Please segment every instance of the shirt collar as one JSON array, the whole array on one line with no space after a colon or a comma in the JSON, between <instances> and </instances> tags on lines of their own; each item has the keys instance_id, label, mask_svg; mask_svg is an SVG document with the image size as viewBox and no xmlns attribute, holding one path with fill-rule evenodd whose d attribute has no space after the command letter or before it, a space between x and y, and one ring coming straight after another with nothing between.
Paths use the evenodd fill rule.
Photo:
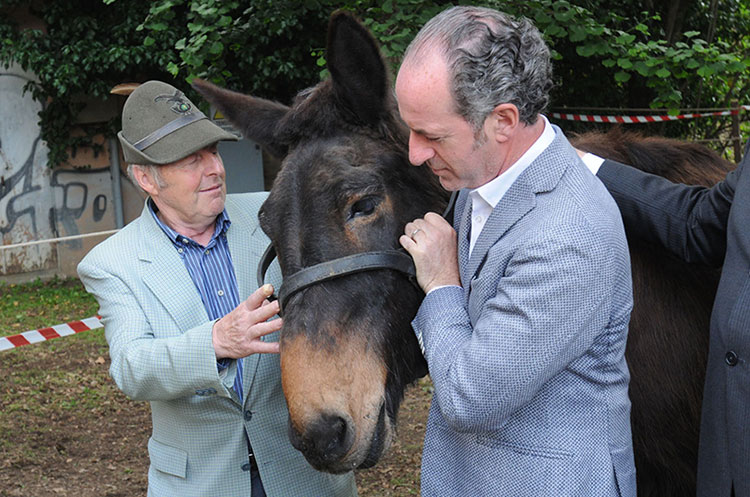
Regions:
<instances>
[{"instance_id":1,"label":"shirt collar","mask_svg":"<svg viewBox=\"0 0 750 497\"><path fill-rule=\"evenodd\" d=\"M172 242L179 245L185 244L184 240L191 240L185 236L182 235L164 223L157 214L159 209L150 197L147 201L148 208L157 224ZM219 236L226 233L231 224L226 208L216 217L215 229L210 242L209 245Z\"/></svg>"},{"instance_id":2,"label":"shirt collar","mask_svg":"<svg viewBox=\"0 0 750 497\"><path fill-rule=\"evenodd\" d=\"M539 116L543 120L544 126L542 134L531 146L511 167L488 183L470 191L470 196L474 202L480 198L493 208L497 205L504 195L516 180L523 172L553 141L555 137L555 132L548 120L543 114Z\"/></svg>"}]
</instances>

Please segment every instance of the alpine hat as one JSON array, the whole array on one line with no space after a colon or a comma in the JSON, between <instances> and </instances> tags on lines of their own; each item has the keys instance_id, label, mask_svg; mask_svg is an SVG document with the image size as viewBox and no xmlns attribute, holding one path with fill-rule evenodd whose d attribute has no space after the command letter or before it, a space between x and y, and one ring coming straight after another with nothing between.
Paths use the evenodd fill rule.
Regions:
<instances>
[{"instance_id":1,"label":"alpine hat","mask_svg":"<svg viewBox=\"0 0 750 497\"><path fill-rule=\"evenodd\" d=\"M122 116L122 130L117 134L122 147L125 161L130 164L147 165L163 165L177 161L216 142L224 140L238 140L237 136L224 130L209 119L180 91L171 85L160 81L149 81L137 87L130 95L124 104Z\"/></svg>"}]
</instances>

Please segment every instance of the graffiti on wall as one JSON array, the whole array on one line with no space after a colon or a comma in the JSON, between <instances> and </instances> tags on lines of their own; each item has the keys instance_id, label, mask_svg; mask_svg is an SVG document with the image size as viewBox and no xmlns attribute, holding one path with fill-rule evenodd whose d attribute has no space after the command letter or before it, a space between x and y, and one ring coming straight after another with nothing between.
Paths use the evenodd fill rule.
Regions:
<instances>
[{"instance_id":1,"label":"graffiti on wall","mask_svg":"<svg viewBox=\"0 0 750 497\"><path fill-rule=\"evenodd\" d=\"M36 150L41 140L37 136L34 140L29 156L19 169L14 167L4 151L3 140L0 138L0 162L3 172L0 176L0 207L4 206L5 217L0 217L0 232L4 235L11 232L19 219L24 216L28 216L32 233L38 233L37 219L38 215L34 201L34 197L42 188L34 184L33 171L33 161Z\"/></svg>"},{"instance_id":2,"label":"graffiti on wall","mask_svg":"<svg viewBox=\"0 0 750 497\"><path fill-rule=\"evenodd\" d=\"M107 168L80 170L57 170L51 175L50 185L55 192L54 222L58 233L62 236L94 231L101 228L94 227L100 222L107 221L107 229L113 224L111 208L108 212L109 199L111 195L111 171ZM66 243L69 249L82 249L82 242L78 240L72 240ZM93 226L89 229L84 229L85 226Z\"/></svg>"},{"instance_id":3,"label":"graffiti on wall","mask_svg":"<svg viewBox=\"0 0 750 497\"><path fill-rule=\"evenodd\" d=\"M108 211L111 195L111 176L108 167L85 170L50 169L47 165L47 148L41 139L37 116L42 106L22 89L30 77L16 68L0 70L0 240L6 245L78 234L100 229L96 224L102 221L109 221L112 216ZM54 268L57 263L57 252L52 244L45 243L31 246L0 250L0 274L9 274ZM71 249L81 248L80 240L65 243Z\"/></svg>"}]
</instances>

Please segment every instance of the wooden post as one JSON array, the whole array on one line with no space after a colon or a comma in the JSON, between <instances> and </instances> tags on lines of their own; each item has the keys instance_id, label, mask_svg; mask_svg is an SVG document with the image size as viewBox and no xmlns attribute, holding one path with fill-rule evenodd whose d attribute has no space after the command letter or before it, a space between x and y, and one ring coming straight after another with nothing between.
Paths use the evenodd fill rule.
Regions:
<instances>
[{"instance_id":1,"label":"wooden post","mask_svg":"<svg viewBox=\"0 0 750 497\"><path fill-rule=\"evenodd\" d=\"M741 161L742 151L740 132L740 119L739 115L740 109L738 100L732 100L731 103L732 110L731 119L732 139L734 150L734 160L737 164Z\"/></svg>"}]
</instances>

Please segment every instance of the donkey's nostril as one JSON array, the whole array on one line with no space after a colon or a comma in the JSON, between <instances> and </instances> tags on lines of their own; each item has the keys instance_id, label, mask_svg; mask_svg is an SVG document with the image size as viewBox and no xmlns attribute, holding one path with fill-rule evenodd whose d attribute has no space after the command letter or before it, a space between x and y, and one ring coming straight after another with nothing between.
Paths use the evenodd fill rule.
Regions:
<instances>
[{"instance_id":1,"label":"donkey's nostril","mask_svg":"<svg viewBox=\"0 0 750 497\"><path fill-rule=\"evenodd\" d=\"M353 430L350 425L343 417L331 414L322 414L317 420L309 426L304 436L308 442L307 446L312 450L309 456L319 460L323 463L329 463L337 461L343 457L350 449L353 443Z\"/></svg>"}]
</instances>

